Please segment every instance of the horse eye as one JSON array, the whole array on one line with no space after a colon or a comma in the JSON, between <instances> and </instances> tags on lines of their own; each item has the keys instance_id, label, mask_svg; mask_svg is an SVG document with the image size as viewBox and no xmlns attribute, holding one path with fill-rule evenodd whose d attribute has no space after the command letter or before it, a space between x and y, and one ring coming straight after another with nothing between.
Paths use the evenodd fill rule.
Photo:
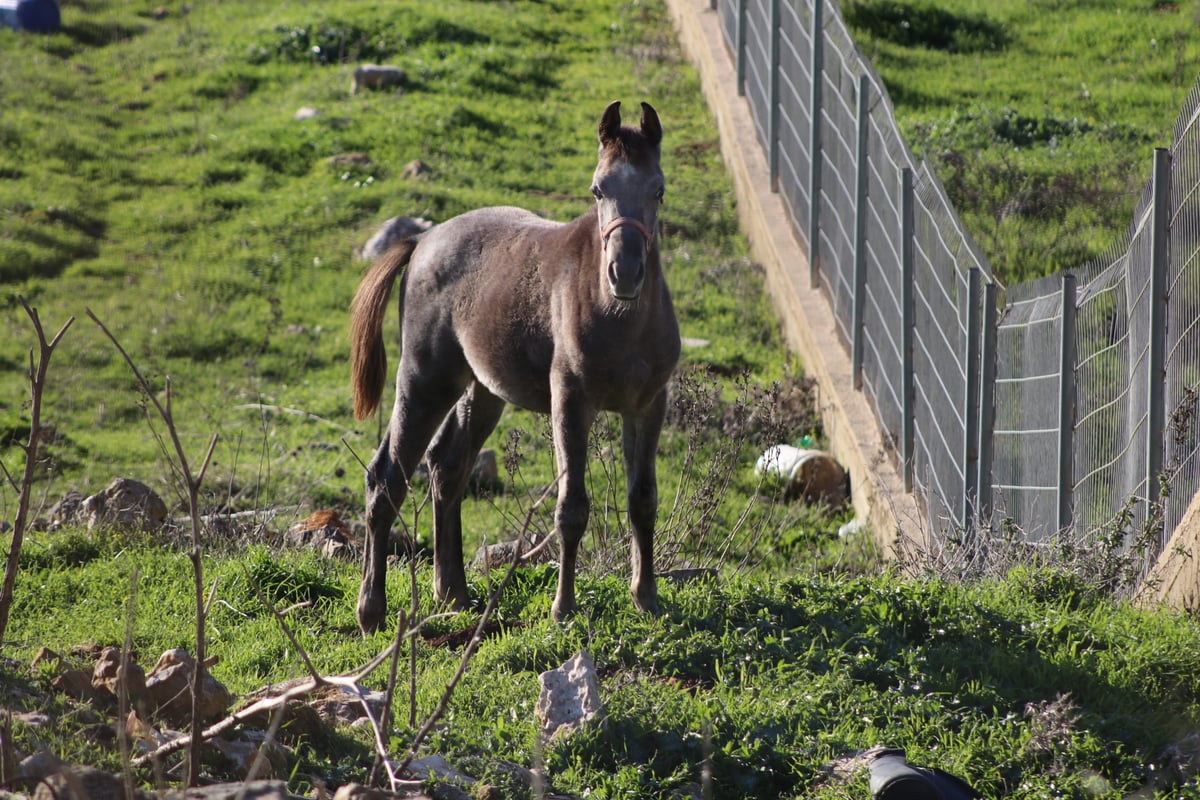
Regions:
<instances>
[{"instance_id":1,"label":"horse eye","mask_svg":"<svg viewBox=\"0 0 1200 800\"><path fill-rule=\"evenodd\" d=\"M658 201L661 205L664 201L665 193L665 189L660 188L657 192L656 195Z\"/></svg>"},{"instance_id":2,"label":"horse eye","mask_svg":"<svg viewBox=\"0 0 1200 800\"><path fill-rule=\"evenodd\" d=\"M598 186L593 185L591 188L591 191L596 200L599 201L603 199L603 194Z\"/></svg>"}]
</instances>

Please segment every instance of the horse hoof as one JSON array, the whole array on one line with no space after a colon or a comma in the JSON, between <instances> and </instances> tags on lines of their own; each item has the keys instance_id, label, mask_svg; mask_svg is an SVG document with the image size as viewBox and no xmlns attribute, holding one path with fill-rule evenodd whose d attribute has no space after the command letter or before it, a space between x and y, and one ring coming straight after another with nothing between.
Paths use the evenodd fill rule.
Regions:
<instances>
[{"instance_id":1,"label":"horse hoof","mask_svg":"<svg viewBox=\"0 0 1200 800\"><path fill-rule=\"evenodd\" d=\"M653 590L649 592L640 592L635 589L631 589L631 594L635 608L642 612L654 615L659 615L662 613L657 600L657 593Z\"/></svg>"},{"instance_id":2,"label":"horse hoof","mask_svg":"<svg viewBox=\"0 0 1200 800\"><path fill-rule=\"evenodd\" d=\"M552 619L556 622L561 623L565 622L576 613L577 609L575 603L565 604L561 604L556 600L552 606L551 613Z\"/></svg>"},{"instance_id":3,"label":"horse hoof","mask_svg":"<svg viewBox=\"0 0 1200 800\"><path fill-rule=\"evenodd\" d=\"M364 635L369 636L377 632L381 629L384 612L383 608L377 608L371 607L375 604L369 604L360 600L356 615L360 628Z\"/></svg>"}]
</instances>

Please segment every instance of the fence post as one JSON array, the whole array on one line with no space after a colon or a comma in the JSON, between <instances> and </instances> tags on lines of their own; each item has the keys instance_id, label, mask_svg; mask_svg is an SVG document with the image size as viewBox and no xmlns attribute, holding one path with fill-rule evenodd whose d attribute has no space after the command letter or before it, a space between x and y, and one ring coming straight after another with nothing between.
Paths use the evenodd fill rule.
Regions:
<instances>
[{"instance_id":1,"label":"fence post","mask_svg":"<svg viewBox=\"0 0 1200 800\"><path fill-rule=\"evenodd\" d=\"M778 192L779 165L780 71L780 0L771 0L770 17L771 36L770 41L769 107L768 122L768 159L770 188L772 192Z\"/></svg>"},{"instance_id":2,"label":"fence post","mask_svg":"<svg viewBox=\"0 0 1200 800\"><path fill-rule=\"evenodd\" d=\"M868 176L869 166L867 162L869 126L868 108L869 104L869 82L867 74L859 75L857 101L855 175L855 210L853 240L854 278L852 338L852 365L853 385L856 390L862 390L862 371L864 355L864 324L866 269L866 231Z\"/></svg>"},{"instance_id":3,"label":"fence post","mask_svg":"<svg viewBox=\"0 0 1200 800\"><path fill-rule=\"evenodd\" d=\"M995 422L995 393L997 342L997 286L992 280L984 285L980 377L980 415L978 447L979 458L977 500L979 519L990 528L992 493L991 479L993 456L993 442Z\"/></svg>"},{"instance_id":4,"label":"fence post","mask_svg":"<svg viewBox=\"0 0 1200 800\"><path fill-rule=\"evenodd\" d=\"M747 0L737 0L737 13L738 17L736 39L736 79L738 97L745 97L746 57L746 36Z\"/></svg>"},{"instance_id":5,"label":"fence post","mask_svg":"<svg viewBox=\"0 0 1200 800\"><path fill-rule=\"evenodd\" d=\"M1073 502L1073 472L1076 378L1076 329L1077 281L1075 273L1067 272L1062 275L1060 350L1059 375L1060 379L1058 424L1059 428L1058 456L1058 495L1057 530L1061 532L1071 527Z\"/></svg>"},{"instance_id":6,"label":"fence post","mask_svg":"<svg viewBox=\"0 0 1200 800\"><path fill-rule=\"evenodd\" d=\"M1158 483L1163 467L1163 440L1165 429L1165 343L1167 319L1167 270L1169 257L1168 238L1170 207L1171 153L1166 148L1156 148L1154 152L1153 171L1153 207L1151 237L1151 272L1149 320L1150 345L1148 362L1147 479L1147 501L1153 504L1157 499L1159 490Z\"/></svg>"},{"instance_id":7,"label":"fence post","mask_svg":"<svg viewBox=\"0 0 1200 800\"><path fill-rule=\"evenodd\" d=\"M810 156L809 195L810 203L808 225L810 276L810 287L815 288L819 285L820 259L819 232L820 184L822 158L820 141L821 111L823 80L823 0L813 0L810 35L811 39L811 61L810 66L811 86L809 110L810 114Z\"/></svg>"},{"instance_id":8,"label":"fence post","mask_svg":"<svg viewBox=\"0 0 1200 800\"><path fill-rule=\"evenodd\" d=\"M915 234L914 213L915 200L913 171L911 167L903 167L901 174L901 307L901 323L902 411L902 437L901 448L904 490L910 493L913 489L915 426L914 344L915 320L914 281L914 238Z\"/></svg>"},{"instance_id":9,"label":"fence post","mask_svg":"<svg viewBox=\"0 0 1200 800\"><path fill-rule=\"evenodd\" d=\"M969 270L968 277L966 362L965 360L963 467L963 502L960 521L964 532L972 531L972 516L976 509L979 476L978 449L980 378L981 301L982 287L982 270L976 266Z\"/></svg>"}]
</instances>

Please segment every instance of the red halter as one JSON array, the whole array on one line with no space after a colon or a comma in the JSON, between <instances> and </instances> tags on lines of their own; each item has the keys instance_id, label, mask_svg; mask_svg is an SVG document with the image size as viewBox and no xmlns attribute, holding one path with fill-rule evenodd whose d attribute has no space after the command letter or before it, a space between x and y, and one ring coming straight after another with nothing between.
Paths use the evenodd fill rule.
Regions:
<instances>
[{"instance_id":1,"label":"red halter","mask_svg":"<svg viewBox=\"0 0 1200 800\"><path fill-rule=\"evenodd\" d=\"M606 248L611 235L618 227L629 226L633 227L641 233L645 240L645 249L648 254L654 243L656 236L645 224L636 218L628 217L618 217L602 228L600 234L602 245Z\"/></svg>"}]
</instances>

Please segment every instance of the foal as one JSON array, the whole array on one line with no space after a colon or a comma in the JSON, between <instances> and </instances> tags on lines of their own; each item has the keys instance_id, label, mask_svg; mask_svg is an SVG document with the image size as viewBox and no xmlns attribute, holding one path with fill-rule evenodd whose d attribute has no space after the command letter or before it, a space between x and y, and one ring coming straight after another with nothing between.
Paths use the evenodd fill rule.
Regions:
<instances>
[{"instance_id":1,"label":"foal","mask_svg":"<svg viewBox=\"0 0 1200 800\"><path fill-rule=\"evenodd\" d=\"M554 524L561 543L561 562L552 614L560 621L576 608L574 581L578 548L588 521L590 504L585 485L588 433L599 411L621 413L629 516L633 529L631 594L638 609L658 613L652 542L657 506L656 451L665 411L665 387L681 352L678 326L661 266L656 230L665 185L660 165L661 124L655 110L644 102L638 128L622 125L618 101L606 107L598 127L599 154L591 188L595 207L570 223L554 223L514 207L485 208L463 214L393 247L373 264L352 301L352 381L356 416L363 420L378 408L387 371L381 328L394 281L399 277L402 354L396 377L396 397L388 431L366 471L366 510L369 527L356 617L364 633L378 630L386 613L385 574L388 535L419 461L427 451L433 511L435 597L461 609L469 603L462 547L461 504L471 465L507 403L550 415L559 480Z\"/></svg>"}]
</instances>

